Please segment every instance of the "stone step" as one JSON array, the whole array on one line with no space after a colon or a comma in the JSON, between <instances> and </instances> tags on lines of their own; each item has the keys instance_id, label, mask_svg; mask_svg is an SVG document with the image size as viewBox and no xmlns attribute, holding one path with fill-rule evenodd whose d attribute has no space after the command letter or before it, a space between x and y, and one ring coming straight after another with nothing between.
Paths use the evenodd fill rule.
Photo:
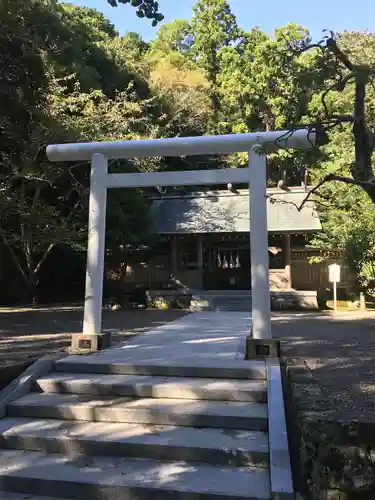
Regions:
<instances>
[{"instance_id":1,"label":"stone step","mask_svg":"<svg viewBox=\"0 0 375 500\"><path fill-rule=\"evenodd\" d=\"M207 305L193 304L190 309L195 312L203 311L224 312L240 312L251 313L252 310L251 305L243 305L239 304L233 305L229 305L225 304L221 305L215 304Z\"/></svg>"},{"instance_id":2,"label":"stone step","mask_svg":"<svg viewBox=\"0 0 375 500\"><path fill-rule=\"evenodd\" d=\"M232 299L243 298L247 298L251 300L252 294L251 290L235 290L218 290L198 291L192 295L192 299L203 299L220 298L218 299L225 298Z\"/></svg>"},{"instance_id":3,"label":"stone step","mask_svg":"<svg viewBox=\"0 0 375 500\"><path fill-rule=\"evenodd\" d=\"M225 360L221 358L217 361L213 359L187 359L164 361L152 360L152 361L144 359L132 362L124 360L124 353L115 349L105 351L105 357L99 353L88 356L69 356L55 363L55 370L60 372L75 373L89 373L135 375L144 375L178 377L240 379L266 379L266 370L264 361L252 360L247 361L243 360Z\"/></svg>"},{"instance_id":4,"label":"stone step","mask_svg":"<svg viewBox=\"0 0 375 500\"><path fill-rule=\"evenodd\" d=\"M228 304L232 305L241 304L247 304L251 305L252 301L246 298L235 299L217 298L213 298L212 301L215 304Z\"/></svg>"},{"instance_id":5,"label":"stone step","mask_svg":"<svg viewBox=\"0 0 375 500\"><path fill-rule=\"evenodd\" d=\"M231 305L215 305L214 308L215 311L219 312L224 311L230 312L231 311L236 312L234 311L241 312L250 312L251 310L251 306Z\"/></svg>"},{"instance_id":6,"label":"stone step","mask_svg":"<svg viewBox=\"0 0 375 500\"><path fill-rule=\"evenodd\" d=\"M237 299L231 298L226 298L224 297L220 298L216 297L218 298L213 298L211 299L213 303L218 304L240 304L238 303L245 304L250 304L250 306L252 302L251 299L245 298L235 298Z\"/></svg>"},{"instance_id":7,"label":"stone step","mask_svg":"<svg viewBox=\"0 0 375 500\"><path fill-rule=\"evenodd\" d=\"M7 414L14 417L47 418L93 421L119 422L185 426L194 427L209 427L245 430L267 430L267 405L258 403L207 401L196 401L177 399L118 398L114 397L43 393L31 393L7 405Z\"/></svg>"},{"instance_id":8,"label":"stone step","mask_svg":"<svg viewBox=\"0 0 375 500\"><path fill-rule=\"evenodd\" d=\"M252 304L252 298L253 297L244 295L242 296L238 296L228 297L222 296L212 297L211 301L215 302L218 302L239 303L239 302Z\"/></svg>"},{"instance_id":9,"label":"stone step","mask_svg":"<svg viewBox=\"0 0 375 500\"><path fill-rule=\"evenodd\" d=\"M251 304L253 299L249 296L228 297L224 296L213 296L209 298L206 298L214 303L227 303L231 304L240 303L247 303Z\"/></svg>"},{"instance_id":10,"label":"stone step","mask_svg":"<svg viewBox=\"0 0 375 500\"><path fill-rule=\"evenodd\" d=\"M252 302L251 295L239 295L227 294L229 295L221 294L216 295L209 295L203 296L198 299L194 300L193 304L193 308L203 309L215 311L217 312L224 311L251 312L252 306Z\"/></svg>"},{"instance_id":11,"label":"stone step","mask_svg":"<svg viewBox=\"0 0 375 500\"><path fill-rule=\"evenodd\" d=\"M254 431L243 431L208 428L197 429L190 427L158 426L120 423L82 422L47 419L43 420L37 419L5 418L0 421L0 447L11 449L21 449L31 451L43 451L49 453L119 456L134 458L145 458L161 460L189 461L238 466L255 465L263 467L268 466L268 437L266 433Z\"/></svg>"},{"instance_id":12,"label":"stone step","mask_svg":"<svg viewBox=\"0 0 375 500\"><path fill-rule=\"evenodd\" d=\"M252 303L247 300L242 300L242 299L237 301L220 299L220 300L215 299L213 300L212 301L212 306L218 311L222 310L225 311L241 311L246 312L251 311L252 307Z\"/></svg>"},{"instance_id":13,"label":"stone step","mask_svg":"<svg viewBox=\"0 0 375 500\"><path fill-rule=\"evenodd\" d=\"M69 374L63 373L52 373L37 380L36 386L44 392L55 393L64 393L98 395L132 396L146 398L166 398L200 400L267 402L267 387L265 381L227 379L167 377L128 375Z\"/></svg>"},{"instance_id":14,"label":"stone step","mask_svg":"<svg viewBox=\"0 0 375 500\"><path fill-rule=\"evenodd\" d=\"M92 499L96 498L134 500L218 500L269 500L271 496L269 475L268 471L263 469L241 468L202 464L191 464L184 462L168 462L140 459L127 459L115 457L91 457L79 456L71 457L54 454L48 455L38 452L28 452L16 450L3 450L0 456L0 489L32 494L41 492L45 495L65 497L72 499Z\"/></svg>"}]
</instances>

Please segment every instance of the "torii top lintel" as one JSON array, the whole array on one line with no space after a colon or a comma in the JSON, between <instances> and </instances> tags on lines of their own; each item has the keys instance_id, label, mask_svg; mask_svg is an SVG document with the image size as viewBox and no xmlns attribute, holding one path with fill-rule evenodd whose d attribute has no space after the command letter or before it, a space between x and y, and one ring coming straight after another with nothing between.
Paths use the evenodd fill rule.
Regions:
<instances>
[{"instance_id":1,"label":"torii top lintel","mask_svg":"<svg viewBox=\"0 0 375 500\"><path fill-rule=\"evenodd\" d=\"M274 151L281 148L302 149L310 149L315 145L316 132L306 129L290 130L236 134L212 136L183 137L159 139L89 142L49 145L47 149L47 155L50 161L79 161L90 160L93 154L98 153L103 155L108 159L143 157L180 156L191 155L220 154L249 151L255 145L266 147L268 151Z\"/></svg>"}]
</instances>

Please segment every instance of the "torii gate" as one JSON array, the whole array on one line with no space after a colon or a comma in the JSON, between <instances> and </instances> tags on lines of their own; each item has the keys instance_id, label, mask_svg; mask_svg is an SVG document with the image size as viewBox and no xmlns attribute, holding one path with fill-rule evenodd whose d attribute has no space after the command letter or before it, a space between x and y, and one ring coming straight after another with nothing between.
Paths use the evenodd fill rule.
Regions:
<instances>
[{"instance_id":1,"label":"torii gate","mask_svg":"<svg viewBox=\"0 0 375 500\"><path fill-rule=\"evenodd\" d=\"M102 321L102 300L103 286L107 188L133 188L157 186L212 185L232 183L249 183L250 223L251 284L252 296L252 335L254 339L265 340L272 338L271 328L268 256L268 242L266 200L266 151L282 148L307 149L315 144L315 133L305 129L290 131L277 131L215 136L206 136L143 140L96 142L52 145L47 146L47 155L50 161L78 161L91 160L91 174L89 208L87 262L83 333L94 338L101 335ZM108 174L108 160L142 157L197 155L234 153L237 152L249 152L248 168L230 168L226 169L119 174Z\"/></svg>"}]
</instances>

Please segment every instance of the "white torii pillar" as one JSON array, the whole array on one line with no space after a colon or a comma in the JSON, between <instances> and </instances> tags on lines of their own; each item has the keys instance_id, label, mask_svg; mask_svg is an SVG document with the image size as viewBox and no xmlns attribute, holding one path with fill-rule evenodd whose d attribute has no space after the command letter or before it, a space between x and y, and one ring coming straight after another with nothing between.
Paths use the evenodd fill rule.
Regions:
<instances>
[{"instance_id":1,"label":"white torii pillar","mask_svg":"<svg viewBox=\"0 0 375 500\"><path fill-rule=\"evenodd\" d=\"M315 133L304 129L293 131L278 131L228 135L130 141L120 141L51 145L47 147L47 156L52 161L91 161L91 177L89 211L87 263L84 320L83 333L87 336L101 336L103 279L105 246L106 195L108 188L133 188L159 186L234 184L249 183L250 207L250 235L253 338L261 340L271 339L270 300L268 258L267 205L266 192L266 156L264 150L283 148L307 149L314 145ZM108 160L113 159L140 157L222 154L247 151L249 155L249 169L228 169L195 171L118 174L107 174Z\"/></svg>"},{"instance_id":2,"label":"white torii pillar","mask_svg":"<svg viewBox=\"0 0 375 500\"><path fill-rule=\"evenodd\" d=\"M91 166L89 208L88 235L85 293L84 319L83 324L83 333L90 334L97 334L101 333L102 323L102 304L104 273L105 243L106 214L107 194L106 181L108 170L108 161L102 154L96 153L92 156Z\"/></svg>"},{"instance_id":3,"label":"white torii pillar","mask_svg":"<svg viewBox=\"0 0 375 500\"><path fill-rule=\"evenodd\" d=\"M253 338L258 339L268 339L272 338L271 329L271 316L270 295L269 272L268 241L267 208L267 197L266 188L267 174L266 155L255 146L250 152L248 161L249 175L249 193L250 235L251 280L252 308L252 330Z\"/></svg>"}]
</instances>

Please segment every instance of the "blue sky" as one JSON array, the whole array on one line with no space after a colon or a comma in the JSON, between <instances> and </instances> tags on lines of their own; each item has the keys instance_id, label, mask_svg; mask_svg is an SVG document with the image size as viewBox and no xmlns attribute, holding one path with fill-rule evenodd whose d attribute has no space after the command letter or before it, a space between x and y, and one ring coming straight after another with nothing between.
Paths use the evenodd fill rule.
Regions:
<instances>
[{"instance_id":1,"label":"blue sky","mask_svg":"<svg viewBox=\"0 0 375 500\"><path fill-rule=\"evenodd\" d=\"M323 29L331 29L335 31L348 30L355 30L362 31L367 29L371 31L375 31L375 0L334 0L262 0L229 0L232 10L237 17L238 22L241 27L247 30L257 25L270 35L274 29L290 22L296 22L309 29L314 38L320 38ZM113 23L121 34L127 31L138 31L146 41L155 37L157 29L151 27L151 23L145 19L138 19L135 13L135 9L128 5L121 5L117 8L112 8L108 5L106 0L71 0L71 3L93 7L103 12ZM196 0L159 0L160 9L165 16L165 23L178 18L184 18L189 19Z\"/></svg>"}]
</instances>

